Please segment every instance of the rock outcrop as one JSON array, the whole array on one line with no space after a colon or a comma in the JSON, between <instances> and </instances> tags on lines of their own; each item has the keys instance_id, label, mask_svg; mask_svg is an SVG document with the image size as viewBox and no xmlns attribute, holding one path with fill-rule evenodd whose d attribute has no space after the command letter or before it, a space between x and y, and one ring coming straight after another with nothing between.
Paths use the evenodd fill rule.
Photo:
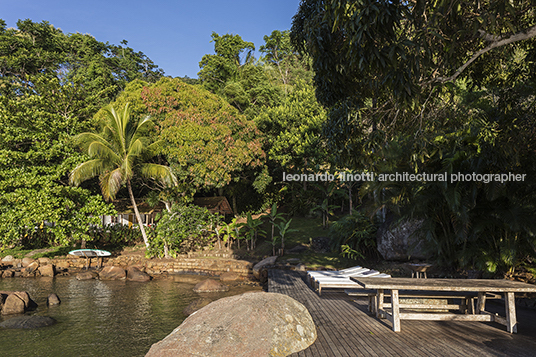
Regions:
<instances>
[{"instance_id":1,"label":"rock outcrop","mask_svg":"<svg viewBox=\"0 0 536 357\"><path fill-rule=\"evenodd\" d=\"M99 274L93 271L85 271L77 274L76 277L77 280L87 280L96 279L99 275Z\"/></svg>"},{"instance_id":2,"label":"rock outcrop","mask_svg":"<svg viewBox=\"0 0 536 357\"><path fill-rule=\"evenodd\" d=\"M1 313L2 315L21 314L28 310L35 308L37 305L30 297L28 293L24 291L17 291L13 292L0 292L3 296L7 295L3 303Z\"/></svg>"},{"instance_id":3,"label":"rock outcrop","mask_svg":"<svg viewBox=\"0 0 536 357\"><path fill-rule=\"evenodd\" d=\"M136 267L128 267L127 272L127 280L132 281L143 282L150 281L151 277L147 274Z\"/></svg>"},{"instance_id":4,"label":"rock outcrop","mask_svg":"<svg viewBox=\"0 0 536 357\"><path fill-rule=\"evenodd\" d=\"M255 278L264 283L266 281L267 277L267 273L266 268L269 266L274 265L278 257L276 256L272 256L266 258L262 260L253 267L253 274Z\"/></svg>"},{"instance_id":5,"label":"rock outcrop","mask_svg":"<svg viewBox=\"0 0 536 357\"><path fill-rule=\"evenodd\" d=\"M22 269L22 272L23 276L27 276L31 275L35 273L39 267L39 263L36 261L30 262L27 266ZM23 260L26 259L25 257Z\"/></svg>"},{"instance_id":6,"label":"rock outcrop","mask_svg":"<svg viewBox=\"0 0 536 357\"><path fill-rule=\"evenodd\" d=\"M215 357L224 356L245 357L286 356L305 349L315 341L317 335L314 323L308 311L303 305L286 295L273 293L257 292L228 297L216 301L206 306L190 316L177 328L163 340L153 345L145 357L198 356L208 356Z\"/></svg>"},{"instance_id":7,"label":"rock outcrop","mask_svg":"<svg viewBox=\"0 0 536 357\"><path fill-rule=\"evenodd\" d=\"M101 272L99 274L99 279L102 280L125 280L126 278L126 272L123 268L115 266L108 266L104 268L103 268Z\"/></svg>"},{"instance_id":8,"label":"rock outcrop","mask_svg":"<svg viewBox=\"0 0 536 357\"><path fill-rule=\"evenodd\" d=\"M38 270L41 276L46 277L54 277L55 273L55 268L53 264L47 264L49 265L44 265L39 267Z\"/></svg>"},{"instance_id":9,"label":"rock outcrop","mask_svg":"<svg viewBox=\"0 0 536 357\"><path fill-rule=\"evenodd\" d=\"M416 232L420 226L422 222L418 221L407 221L397 222L393 218L382 225L378 231L377 236L378 250L385 260L403 260L407 261L409 259L427 259L427 256L423 253L421 238Z\"/></svg>"},{"instance_id":10,"label":"rock outcrop","mask_svg":"<svg viewBox=\"0 0 536 357\"><path fill-rule=\"evenodd\" d=\"M17 316L8 319L0 323L0 327L4 328L15 329L28 329L44 327L52 325L56 323L56 320L50 317L46 316Z\"/></svg>"},{"instance_id":11,"label":"rock outcrop","mask_svg":"<svg viewBox=\"0 0 536 357\"><path fill-rule=\"evenodd\" d=\"M193 289L194 292L221 292L228 291L229 287L223 284L222 283L212 279L207 279L195 285Z\"/></svg>"},{"instance_id":12,"label":"rock outcrop","mask_svg":"<svg viewBox=\"0 0 536 357\"><path fill-rule=\"evenodd\" d=\"M47 305L50 306L59 305L61 302L60 298L54 292L47 297Z\"/></svg>"}]
</instances>

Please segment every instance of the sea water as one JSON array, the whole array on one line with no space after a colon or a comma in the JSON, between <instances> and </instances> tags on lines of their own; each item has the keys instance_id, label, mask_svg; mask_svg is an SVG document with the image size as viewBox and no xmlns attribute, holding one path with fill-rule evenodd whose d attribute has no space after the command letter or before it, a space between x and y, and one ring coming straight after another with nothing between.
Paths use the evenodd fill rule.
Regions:
<instances>
[{"instance_id":1,"label":"sea water","mask_svg":"<svg viewBox=\"0 0 536 357\"><path fill-rule=\"evenodd\" d=\"M192 276L187 279L176 279L172 276L165 279L155 279L149 282L109 281L91 280L79 281L72 277L0 279L0 290L11 291L27 291L38 305L37 309L26 314L48 316L57 320L56 325L37 329L0 329L0 356L115 356L144 356L153 344L161 340L174 330L187 316L183 314L183 310L188 304L202 296L214 300L223 297L261 289L248 286L236 286L224 293L195 293L192 289L195 283L207 278L200 276ZM47 307L46 300L50 293L56 293L62 301L60 305ZM0 316L0 322L10 317Z\"/></svg>"}]
</instances>

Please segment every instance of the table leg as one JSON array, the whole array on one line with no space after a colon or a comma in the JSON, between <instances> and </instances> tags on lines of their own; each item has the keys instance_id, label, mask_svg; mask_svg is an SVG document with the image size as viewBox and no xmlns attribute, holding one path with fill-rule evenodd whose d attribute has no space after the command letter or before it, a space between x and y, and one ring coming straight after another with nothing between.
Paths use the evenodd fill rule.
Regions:
<instances>
[{"instance_id":1,"label":"table leg","mask_svg":"<svg viewBox=\"0 0 536 357\"><path fill-rule=\"evenodd\" d=\"M517 333L517 326L515 306L515 294L512 292L507 292L509 293L505 293L506 312L507 326L507 331L511 333Z\"/></svg>"},{"instance_id":2,"label":"table leg","mask_svg":"<svg viewBox=\"0 0 536 357\"><path fill-rule=\"evenodd\" d=\"M461 301L460 312L463 314L467 314L468 308L468 298L464 297L462 299L461 297Z\"/></svg>"},{"instance_id":3,"label":"table leg","mask_svg":"<svg viewBox=\"0 0 536 357\"><path fill-rule=\"evenodd\" d=\"M399 291L397 290L391 290L391 295L392 315L393 331L395 332L399 332L400 330L400 321L399 300Z\"/></svg>"},{"instance_id":4,"label":"table leg","mask_svg":"<svg viewBox=\"0 0 536 357\"><path fill-rule=\"evenodd\" d=\"M486 293L484 292L479 292L478 295L477 306L476 313L478 314L482 314L485 310Z\"/></svg>"},{"instance_id":5,"label":"table leg","mask_svg":"<svg viewBox=\"0 0 536 357\"><path fill-rule=\"evenodd\" d=\"M382 318L383 312L384 291L383 289L379 289L377 290L376 301L376 317L378 318Z\"/></svg>"}]
</instances>

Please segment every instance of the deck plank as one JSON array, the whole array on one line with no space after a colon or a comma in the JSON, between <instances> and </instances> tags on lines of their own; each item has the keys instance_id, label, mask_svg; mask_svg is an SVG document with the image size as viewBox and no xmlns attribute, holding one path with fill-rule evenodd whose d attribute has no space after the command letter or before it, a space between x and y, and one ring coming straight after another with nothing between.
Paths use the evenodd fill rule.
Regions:
<instances>
[{"instance_id":1,"label":"deck plank","mask_svg":"<svg viewBox=\"0 0 536 357\"><path fill-rule=\"evenodd\" d=\"M536 349L536 340L533 335L534 327L521 324L517 334L513 335L506 332L503 326L493 323L454 321L424 321L402 320L402 331L397 333L391 330L391 323L385 319L377 319L368 313L368 298L349 297L341 290L326 290L320 297L307 285L305 275L299 272L283 270L269 270L268 291L285 294L302 303L309 311L317 328L317 340L305 350L290 356L301 357L391 356L438 356L533 356Z\"/></svg>"}]
</instances>

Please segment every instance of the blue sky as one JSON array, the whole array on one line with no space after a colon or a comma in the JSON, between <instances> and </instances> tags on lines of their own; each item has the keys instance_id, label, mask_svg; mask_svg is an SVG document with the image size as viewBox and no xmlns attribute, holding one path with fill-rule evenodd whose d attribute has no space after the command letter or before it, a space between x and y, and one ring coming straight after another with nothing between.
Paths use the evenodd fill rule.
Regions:
<instances>
[{"instance_id":1,"label":"blue sky","mask_svg":"<svg viewBox=\"0 0 536 357\"><path fill-rule=\"evenodd\" d=\"M238 34L246 41L253 42L257 50L264 43L263 36L268 35L274 30L283 30L290 29L293 15L297 12L300 0L220 0L179 0L175 1L103 0L91 1L55 0L48 1L36 0L0 0L0 18L6 21L8 27L15 27L18 19L30 19L35 22L46 20L66 33L89 33L99 41L119 45L124 38L128 41L128 45L136 51L141 51L154 61L167 75L196 77L199 70L199 62L204 54L214 53L211 35L213 31L221 35L227 33Z\"/></svg>"}]
</instances>

